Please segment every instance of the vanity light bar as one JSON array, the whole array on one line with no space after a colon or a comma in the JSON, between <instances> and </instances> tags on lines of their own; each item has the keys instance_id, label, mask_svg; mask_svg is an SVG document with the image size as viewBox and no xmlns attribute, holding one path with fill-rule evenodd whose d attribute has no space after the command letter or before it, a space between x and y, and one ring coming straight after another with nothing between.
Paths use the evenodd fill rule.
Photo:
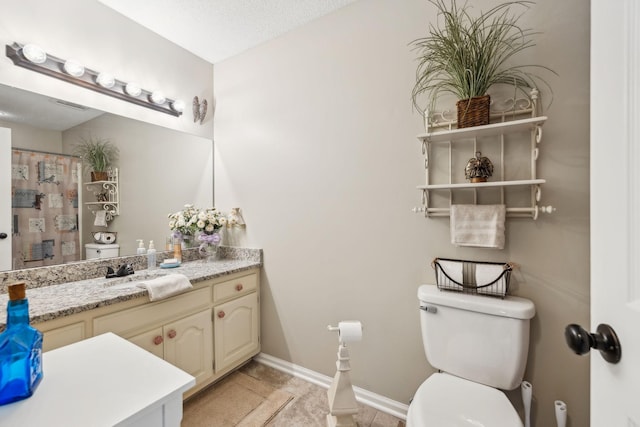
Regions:
<instances>
[{"instance_id":1,"label":"vanity light bar","mask_svg":"<svg viewBox=\"0 0 640 427\"><path fill-rule=\"evenodd\" d=\"M148 91L140 88L134 83L128 83L116 79L107 73L103 73L84 67L76 61L61 59L46 53L34 45L26 45L27 49L25 53L25 45L15 43L6 46L6 56L10 58L16 66L25 68L107 95L148 108L178 117L184 112L184 102L167 98L159 91Z\"/></svg>"}]
</instances>

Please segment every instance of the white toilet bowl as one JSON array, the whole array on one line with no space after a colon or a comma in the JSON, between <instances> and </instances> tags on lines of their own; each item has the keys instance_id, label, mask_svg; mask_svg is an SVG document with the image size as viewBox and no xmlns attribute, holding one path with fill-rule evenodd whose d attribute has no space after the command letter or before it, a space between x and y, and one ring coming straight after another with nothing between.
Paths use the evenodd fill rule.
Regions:
<instances>
[{"instance_id":1,"label":"white toilet bowl","mask_svg":"<svg viewBox=\"0 0 640 427\"><path fill-rule=\"evenodd\" d=\"M497 389L444 373L436 373L427 378L418 389L409 408L406 427L522 427L523 425L516 411L504 393Z\"/></svg>"}]
</instances>

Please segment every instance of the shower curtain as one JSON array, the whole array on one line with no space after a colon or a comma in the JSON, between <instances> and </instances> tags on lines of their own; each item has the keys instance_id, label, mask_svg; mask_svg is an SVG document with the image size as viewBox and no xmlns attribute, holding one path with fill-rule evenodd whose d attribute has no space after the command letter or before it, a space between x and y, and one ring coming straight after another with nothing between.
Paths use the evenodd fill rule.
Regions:
<instances>
[{"instance_id":1,"label":"shower curtain","mask_svg":"<svg viewBox=\"0 0 640 427\"><path fill-rule=\"evenodd\" d=\"M80 158L58 154L18 149L12 149L12 246L13 268L17 269L59 264L79 260L82 252L80 245L78 195Z\"/></svg>"}]
</instances>

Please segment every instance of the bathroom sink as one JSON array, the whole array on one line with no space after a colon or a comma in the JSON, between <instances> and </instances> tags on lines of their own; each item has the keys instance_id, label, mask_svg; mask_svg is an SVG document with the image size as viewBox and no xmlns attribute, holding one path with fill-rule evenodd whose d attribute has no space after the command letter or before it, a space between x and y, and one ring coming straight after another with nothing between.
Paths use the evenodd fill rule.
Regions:
<instances>
[{"instance_id":1,"label":"bathroom sink","mask_svg":"<svg viewBox=\"0 0 640 427\"><path fill-rule=\"evenodd\" d=\"M118 289L133 288L137 286L139 282L153 279L164 276L168 273L161 271L154 271L150 272L135 273L127 276L116 278L108 279L103 285L104 288Z\"/></svg>"}]
</instances>

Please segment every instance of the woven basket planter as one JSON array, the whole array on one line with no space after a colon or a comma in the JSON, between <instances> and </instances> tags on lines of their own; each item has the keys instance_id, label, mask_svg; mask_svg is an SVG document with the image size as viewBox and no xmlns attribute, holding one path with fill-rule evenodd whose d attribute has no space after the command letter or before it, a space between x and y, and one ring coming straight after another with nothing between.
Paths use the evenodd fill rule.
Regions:
<instances>
[{"instance_id":1,"label":"woven basket planter","mask_svg":"<svg viewBox=\"0 0 640 427\"><path fill-rule=\"evenodd\" d=\"M461 100L456 103L457 109L457 124L458 128L462 128L485 125L489 124L490 120L490 95L485 95L480 97L474 97L469 99Z\"/></svg>"},{"instance_id":2,"label":"woven basket planter","mask_svg":"<svg viewBox=\"0 0 640 427\"><path fill-rule=\"evenodd\" d=\"M92 171L91 174L91 178L92 182L101 181L107 181L108 179L108 172L104 171Z\"/></svg>"}]
</instances>

